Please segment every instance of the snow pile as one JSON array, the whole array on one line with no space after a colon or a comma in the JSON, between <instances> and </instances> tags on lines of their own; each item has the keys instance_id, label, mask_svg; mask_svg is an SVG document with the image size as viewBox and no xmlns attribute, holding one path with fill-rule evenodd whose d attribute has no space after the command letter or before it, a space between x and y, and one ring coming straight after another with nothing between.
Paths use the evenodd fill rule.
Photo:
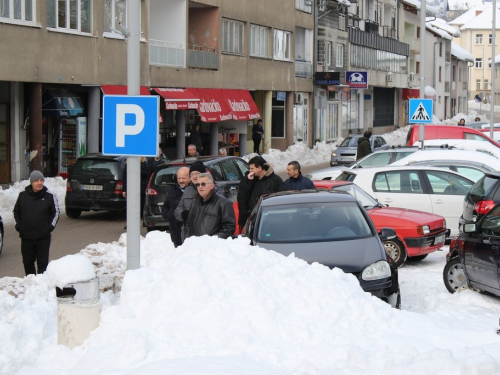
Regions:
<instances>
[{"instance_id":1,"label":"snow pile","mask_svg":"<svg viewBox=\"0 0 500 375\"><path fill-rule=\"evenodd\" d=\"M479 103L474 100L470 100L468 103L469 110L472 109L479 109L485 111L490 111L491 109L491 107L490 103L485 104L483 103ZM500 112L500 106L496 105L494 107L494 112Z\"/></svg>"},{"instance_id":2,"label":"snow pile","mask_svg":"<svg viewBox=\"0 0 500 375\"><path fill-rule=\"evenodd\" d=\"M410 126L405 126L407 127L399 128L391 132L384 134L383 136L385 140L388 144L392 146L405 145L406 143L406 139Z\"/></svg>"},{"instance_id":3,"label":"snow pile","mask_svg":"<svg viewBox=\"0 0 500 375\"><path fill-rule=\"evenodd\" d=\"M87 281L92 279L96 276L93 265L87 257L79 254L72 255L68 255L53 261L49 264L46 271L46 275L49 279L51 286L56 286L62 289L66 284L82 281Z\"/></svg>"},{"instance_id":4,"label":"snow pile","mask_svg":"<svg viewBox=\"0 0 500 375\"><path fill-rule=\"evenodd\" d=\"M2 218L4 223L10 223L14 221L13 214L12 212L20 192L24 191L29 184L29 180L23 180L19 182L16 182L7 189L3 190L0 186L0 215ZM44 184L48 189L48 191L55 195L58 201L61 213L65 213L66 180L61 177L56 177L54 178L45 178Z\"/></svg>"},{"instance_id":5,"label":"snow pile","mask_svg":"<svg viewBox=\"0 0 500 375\"><path fill-rule=\"evenodd\" d=\"M465 123L474 122L476 117L480 117L480 121L487 121L486 116L479 114L475 111L474 110L470 110L468 114L463 113L459 113L452 118L441 121L442 124L449 125L457 125L462 118L465 119Z\"/></svg>"},{"instance_id":6,"label":"snow pile","mask_svg":"<svg viewBox=\"0 0 500 375\"><path fill-rule=\"evenodd\" d=\"M400 269L400 282L403 298L403 308L414 311L399 311L360 289L357 279L336 269L331 270L317 263L310 265L294 256L286 257L274 252L250 246L247 239L189 238L183 246L173 249L168 233L150 232L141 244L141 269L126 272L119 298L111 292L101 294L100 324L83 346L72 350L56 344L56 298L46 275L28 276L16 293L8 293L0 281L0 333L3 344L0 348L0 374L11 374L20 369L19 374L163 374L325 374L329 373L412 374L462 374L497 373L500 369L500 344L495 333L500 307L499 300L470 291L451 296L442 285L443 252L432 254L423 262ZM103 265L110 256L115 262L125 251L125 243L119 242L108 248L102 244Z\"/></svg>"}]
</instances>

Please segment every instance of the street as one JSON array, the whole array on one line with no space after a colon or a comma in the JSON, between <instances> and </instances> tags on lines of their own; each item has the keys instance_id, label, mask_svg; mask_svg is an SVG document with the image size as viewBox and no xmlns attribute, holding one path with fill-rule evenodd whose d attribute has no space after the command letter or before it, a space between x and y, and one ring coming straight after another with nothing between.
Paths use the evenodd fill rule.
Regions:
<instances>
[{"instance_id":1,"label":"street","mask_svg":"<svg viewBox=\"0 0 500 375\"><path fill-rule=\"evenodd\" d=\"M70 254L75 254L90 244L99 242L108 243L118 240L121 234L125 232L124 227L126 223L126 213L118 214L107 212L83 212L80 218L76 219L70 219L63 213L52 235L52 241L50 251L50 260L54 260ZM0 261L0 278L5 276L18 277L25 277L20 248L21 248L21 241L14 227L14 224L5 224L5 231L4 246ZM329 162L325 162L314 166L303 167L302 171L304 175L311 171L318 169L329 167ZM284 180L288 178L286 171L276 173ZM147 233L146 228L141 227L141 235L145 236Z\"/></svg>"}]
</instances>

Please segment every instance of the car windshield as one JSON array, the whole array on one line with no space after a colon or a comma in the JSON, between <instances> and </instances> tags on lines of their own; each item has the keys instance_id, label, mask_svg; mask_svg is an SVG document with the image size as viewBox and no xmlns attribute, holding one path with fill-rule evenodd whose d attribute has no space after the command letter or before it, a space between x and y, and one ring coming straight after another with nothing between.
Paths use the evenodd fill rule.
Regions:
<instances>
[{"instance_id":1,"label":"car windshield","mask_svg":"<svg viewBox=\"0 0 500 375\"><path fill-rule=\"evenodd\" d=\"M329 202L327 203L313 203L264 207L261 214L257 235L258 242L269 243L325 242L351 240L373 236L369 225L359 206L354 202Z\"/></svg>"},{"instance_id":2,"label":"car windshield","mask_svg":"<svg viewBox=\"0 0 500 375\"><path fill-rule=\"evenodd\" d=\"M378 206L379 202L363 190L356 185L352 184L347 184L349 185L345 185L337 186L333 187L332 190L337 190L344 191L355 197L364 208L370 208Z\"/></svg>"},{"instance_id":3,"label":"car windshield","mask_svg":"<svg viewBox=\"0 0 500 375\"><path fill-rule=\"evenodd\" d=\"M175 184L177 180L177 171L184 165L174 165L176 166L171 166L164 168L159 169L156 174L153 180L152 181L152 186L159 186L164 185Z\"/></svg>"},{"instance_id":4,"label":"car windshield","mask_svg":"<svg viewBox=\"0 0 500 375\"><path fill-rule=\"evenodd\" d=\"M343 141L339 147L357 147L359 137L346 137Z\"/></svg>"},{"instance_id":5,"label":"car windshield","mask_svg":"<svg viewBox=\"0 0 500 375\"><path fill-rule=\"evenodd\" d=\"M357 168L358 167L368 167L385 166L389 164L391 157L391 153L385 152L381 153L372 153L356 163Z\"/></svg>"},{"instance_id":6,"label":"car windshield","mask_svg":"<svg viewBox=\"0 0 500 375\"><path fill-rule=\"evenodd\" d=\"M119 175L120 167L121 169L120 162L115 160L93 159L85 159L79 158L71 170L71 174L82 174L101 175L105 175L114 176L116 180Z\"/></svg>"},{"instance_id":7,"label":"car windshield","mask_svg":"<svg viewBox=\"0 0 500 375\"><path fill-rule=\"evenodd\" d=\"M488 197L492 194L492 190L496 188L498 181L498 179L493 178L486 176L484 176L476 182L472 187L470 193L471 196L474 196L482 198L483 197Z\"/></svg>"},{"instance_id":8,"label":"car windshield","mask_svg":"<svg viewBox=\"0 0 500 375\"><path fill-rule=\"evenodd\" d=\"M346 172L342 172L335 180L344 181L352 181L355 179L356 175L356 174Z\"/></svg>"}]
</instances>

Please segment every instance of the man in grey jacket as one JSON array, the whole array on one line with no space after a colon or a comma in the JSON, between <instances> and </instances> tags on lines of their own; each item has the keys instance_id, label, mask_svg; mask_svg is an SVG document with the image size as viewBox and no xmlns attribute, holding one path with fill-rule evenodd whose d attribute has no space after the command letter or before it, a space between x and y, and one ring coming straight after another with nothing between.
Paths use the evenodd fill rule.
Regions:
<instances>
[{"instance_id":1,"label":"man in grey jacket","mask_svg":"<svg viewBox=\"0 0 500 375\"><path fill-rule=\"evenodd\" d=\"M186 238L193 236L200 236L205 235L216 236L225 239L233 235L236 227L236 221L233 206L230 200L215 193L215 186L212 175L208 173L203 173L198 176L198 180L194 185L197 189L197 193L193 198L187 217L187 231L185 234Z\"/></svg>"}]
</instances>

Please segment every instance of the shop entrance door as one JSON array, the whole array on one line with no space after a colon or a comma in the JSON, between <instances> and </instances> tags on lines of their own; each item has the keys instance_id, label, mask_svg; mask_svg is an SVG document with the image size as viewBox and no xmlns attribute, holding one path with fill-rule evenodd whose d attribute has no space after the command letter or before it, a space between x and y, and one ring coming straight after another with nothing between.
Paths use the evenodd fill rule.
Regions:
<instances>
[{"instance_id":1,"label":"shop entrance door","mask_svg":"<svg viewBox=\"0 0 500 375\"><path fill-rule=\"evenodd\" d=\"M10 145L9 124L10 120L9 111L9 107L8 103L0 103L0 183L6 183L11 182L10 165Z\"/></svg>"}]
</instances>

